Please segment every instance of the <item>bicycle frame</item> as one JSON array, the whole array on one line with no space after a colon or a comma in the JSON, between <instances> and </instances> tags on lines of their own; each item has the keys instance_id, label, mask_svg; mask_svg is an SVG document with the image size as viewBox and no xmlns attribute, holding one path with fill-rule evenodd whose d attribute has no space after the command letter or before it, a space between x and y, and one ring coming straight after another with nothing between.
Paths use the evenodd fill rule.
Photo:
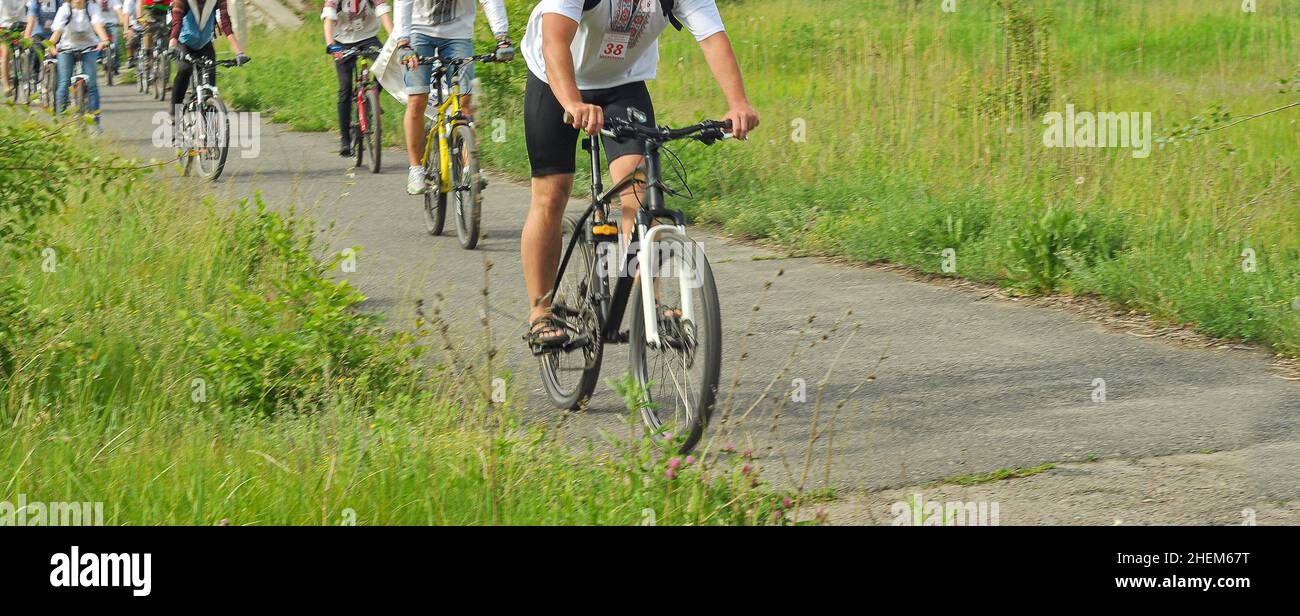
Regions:
<instances>
[{"instance_id":1,"label":"bicycle frame","mask_svg":"<svg viewBox=\"0 0 1300 616\"><path fill-rule=\"evenodd\" d=\"M637 252L654 254L643 247L653 247L664 239L675 239L685 246L692 245L687 233L682 212L665 207L660 153L661 145L649 140L641 140L644 162L644 172L639 170L604 192L601 178L600 139L598 135L589 137L584 147L590 152L592 175L592 203L578 220L577 229L585 233L587 219L599 212L601 220L609 220L609 208L615 196L630 186L645 186L645 195L637 213L635 224L613 291L609 292L607 275L599 275L600 282L593 291L593 304L600 307L600 336L604 343L627 343L627 336L621 332L623 317L637 276L650 281L656 276L655 259L637 259ZM641 295L647 345L657 349L660 343L654 284L641 284ZM694 320L696 308L691 293L687 292L687 280L678 277L682 286L682 319ZM580 236L575 232L563 256L553 288L557 290ZM655 224L657 218L672 218L672 224Z\"/></svg>"},{"instance_id":2,"label":"bicycle frame","mask_svg":"<svg viewBox=\"0 0 1300 616\"><path fill-rule=\"evenodd\" d=\"M363 133L371 132L365 112L366 103L366 94L375 88L375 81L369 73L370 59L362 53L357 59L354 69L353 84L355 103L358 114L358 125Z\"/></svg>"},{"instance_id":3,"label":"bicycle frame","mask_svg":"<svg viewBox=\"0 0 1300 616\"><path fill-rule=\"evenodd\" d=\"M433 124L429 127L425 139L425 147L421 162L427 169L432 146L437 142L439 161L439 191L443 193L452 193L450 149L447 145L447 140L455 126L466 123L460 104L461 93L459 79L453 79L446 99L438 103ZM436 91L439 99L441 98L442 78L446 71L445 67L439 65L431 74L431 94ZM447 121L450 114L452 122Z\"/></svg>"}]
</instances>

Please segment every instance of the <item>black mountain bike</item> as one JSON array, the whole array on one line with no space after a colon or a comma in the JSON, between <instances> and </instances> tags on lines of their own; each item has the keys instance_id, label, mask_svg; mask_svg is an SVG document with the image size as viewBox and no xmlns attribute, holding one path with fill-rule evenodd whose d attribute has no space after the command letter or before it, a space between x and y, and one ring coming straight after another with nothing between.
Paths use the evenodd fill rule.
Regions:
<instances>
[{"instance_id":1,"label":"black mountain bike","mask_svg":"<svg viewBox=\"0 0 1300 616\"><path fill-rule=\"evenodd\" d=\"M562 227L565 246L553 289L551 307L555 325L566 332L569 341L559 348L533 347L539 359L543 384L554 405L577 410L587 402L598 381L605 343L630 343L630 369L638 390L633 393L644 423L651 432L680 442L680 452L689 452L698 442L715 406L720 370L722 337L719 302L711 269L701 247L687 236L683 212L664 207L665 194L671 192L662 181L661 149L668 142L690 138L708 145L729 137L730 122L707 121L682 129L643 127L644 115L631 109L632 120L607 118L602 134L618 141L638 141L643 147L645 165L606 191L601 184L600 135L590 135L582 146L590 152L592 175L592 204L579 216L566 218ZM618 228L610 216L610 202L630 186L644 190L628 249L623 249ZM633 298L630 331L620 330L629 300Z\"/></svg>"}]
</instances>

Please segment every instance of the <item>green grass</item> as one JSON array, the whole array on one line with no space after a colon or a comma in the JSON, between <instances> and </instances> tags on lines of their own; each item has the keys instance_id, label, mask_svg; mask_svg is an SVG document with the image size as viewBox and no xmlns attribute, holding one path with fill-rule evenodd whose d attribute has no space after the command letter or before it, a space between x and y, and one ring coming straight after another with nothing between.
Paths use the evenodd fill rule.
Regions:
<instances>
[{"instance_id":1,"label":"green grass","mask_svg":"<svg viewBox=\"0 0 1300 616\"><path fill-rule=\"evenodd\" d=\"M1037 466L1024 468L1000 469L989 472L949 477L944 479L940 483L968 486L990 483L1008 479L1029 477L1049 471L1055 467L1055 463L1048 463Z\"/></svg>"},{"instance_id":2,"label":"green grass","mask_svg":"<svg viewBox=\"0 0 1300 616\"><path fill-rule=\"evenodd\" d=\"M314 246L311 222L273 212L259 203L197 203L169 181L42 119L0 107L0 255L8 266L0 274L0 502L102 502L106 524L618 524L642 524L651 510L656 524L786 523L777 498L733 460L687 463L669 478L667 456L647 439L633 438L596 450L575 451L540 424L523 425L515 418L512 398L490 405L477 386L495 375L449 363L431 365L419 357L432 322L410 335L385 334L376 318L354 310L364 297L334 274L339 259Z\"/></svg>"},{"instance_id":3,"label":"green grass","mask_svg":"<svg viewBox=\"0 0 1300 616\"><path fill-rule=\"evenodd\" d=\"M1003 27L1004 7L994 0L963 0L955 14L941 13L938 2L817 0L815 12L804 1L750 0L720 3L755 105L765 123L748 143L679 147L698 200L678 203L697 219L739 236L770 239L807 252L898 263L940 274L947 247L957 252L957 276L1002 284L1026 293L1060 292L1092 295L1218 336L1261 342L1294 357L1300 348L1300 195L1296 192L1300 107L1155 148L1149 158L1135 160L1127 150L1044 148L1041 113L1074 104L1079 110L1151 112L1157 136L1209 123L1217 105L1236 119L1296 101L1300 89L1279 87L1279 80L1297 76L1300 0L1265 1L1253 15L1241 12L1238 2L1089 0L1011 1L1027 14L1028 30ZM268 61L231 78L230 90L246 107L275 109L275 118L316 130L332 124L334 81L314 24L297 34L256 35L249 48ZM661 78L651 85L660 119L681 124L723 114L725 105L692 38L670 32L662 42ZM488 165L513 176L527 176L522 120L523 65L517 63L480 68L487 92L479 118L481 127L505 120L506 141L483 140L482 155ZM989 107L1022 75L1046 91L1043 107L1027 114ZM1009 45L1045 40L1044 62L1003 66ZM515 2L510 10L517 40L531 6ZM1243 271L1245 250L1255 253L1256 271ZM480 47L489 44L486 27L479 24ZM806 141L792 139L797 127L806 127Z\"/></svg>"}]
</instances>

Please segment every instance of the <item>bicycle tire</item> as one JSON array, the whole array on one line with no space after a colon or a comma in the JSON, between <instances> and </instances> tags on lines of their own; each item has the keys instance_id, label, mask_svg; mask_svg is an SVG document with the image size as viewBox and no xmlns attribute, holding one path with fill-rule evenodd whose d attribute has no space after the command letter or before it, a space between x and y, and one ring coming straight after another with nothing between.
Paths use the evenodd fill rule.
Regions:
<instances>
[{"instance_id":1,"label":"bicycle tire","mask_svg":"<svg viewBox=\"0 0 1300 616\"><path fill-rule=\"evenodd\" d=\"M11 47L7 60L9 67L8 71L10 80L8 96L16 103L20 101L22 97L23 82L25 81L25 71L21 71L20 66L21 66L20 49L15 45Z\"/></svg>"},{"instance_id":2,"label":"bicycle tire","mask_svg":"<svg viewBox=\"0 0 1300 616\"><path fill-rule=\"evenodd\" d=\"M364 142L366 137L362 132L359 120L351 125L349 131L350 132L349 139L350 146L353 150L354 164L355 167L361 167L364 163ZM353 111L360 113L360 107Z\"/></svg>"},{"instance_id":3,"label":"bicycle tire","mask_svg":"<svg viewBox=\"0 0 1300 616\"><path fill-rule=\"evenodd\" d=\"M90 113L88 99L88 88L87 84L83 82L77 88L75 99L78 120L84 122L84 116Z\"/></svg>"},{"instance_id":4,"label":"bicycle tire","mask_svg":"<svg viewBox=\"0 0 1300 616\"><path fill-rule=\"evenodd\" d=\"M369 135L367 141L370 157L370 170L373 175L381 172L382 164L382 111L380 98L376 88L370 87L366 93L366 109L368 116L367 124Z\"/></svg>"},{"instance_id":5,"label":"bicycle tire","mask_svg":"<svg viewBox=\"0 0 1300 616\"><path fill-rule=\"evenodd\" d=\"M445 227L447 203L447 195L441 191L437 185L432 185L424 194L424 208L426 229L429 235L436 236L441 235Z\"/></svg>"},{"instance_id":6,"label":"bicycle tire","mask_svg":"<svg viewBox=\"0 0 1300 616\"><path fill-rule=\"evenodd\" d=\"M142 42L136 54L135 74L137 89L139 93L146 93L150 81L149 56L146 51Z\"/></svg>"},{"instance_id":7,"label":"bicycle tire","mask_svg":"<svg viewBox=\"0 0 1300 616\"><path fill-rule=\"evenodd\" d=\"M219 97L212 96L202 100L197 107L199 142L199 152L194 158L200 177L210 181L216 181L221 175L225 165L229 149L229 123L227 119L227 107Z\"/></svg>"},{"instance_id":8,"label":"bicycle tire","mask_svg":"<svg viewBox=\"0 0 1300 616\"><path fill-rule=\"evenodd\" d=\"M43 76L42 81L44 89L42 93L42 104L52 116L56 115L57 103L57 76L56 71L51 68L50 70L43 69ZM44 63L41 64L44 68Z\"/></svg>"},{"instance_id":9,"label":"bicycle tire","mask_svg":"<svg viewBox=\"0 0 1300 616\"><path fill-rule=\"evenodd\" d=\"M591 303L590 286L598 283L598 271L594 244L584 239L575 245L559 289L555 290L553 305L568 306L576 311L577 315L564 315L569 320L581 320L590 342L580 351L553 351L538 356L544 390L557 409L579 410L584 407L598 384L603 356L603 343L599 336L601 322L595 315L599 312ZM576 217L569 216L563 220L561 246L566 248L574 234L583 232ZM582 367L578 369L576 361L571 367L560 367L560 361L578 356L582 357ZM572 383L563 382L562 374L580 373L577 378L571 379Z\"/></svg>"},{"instance_id":10,"label":"bicycle tire","mask_svg":"<svg viewBox=\"0 0 1300 616\"><path fill-rule=\"evenodd\" d=\"M661 262L659 291L660 299L669 294L673 285L668 282L680 279L681 275L691 275L699 284L695 288L695 320L678 320L675 325L660 324L661 343L658 349L652 349L647 345L641 286L645 281L643 277L634 285L629 344L630 368L639 389L642 420L651 434L663 433L674 438L682 437L681 454L689 453L697 445L712 415L716 401L722 348L720 308L715 282L707 259L696 243L673 237L659 241L654 254L639 256L641 264L667 253L669 259L682 258L670 266L679 268L677 277L670 277L671 271ZM681 372L686 373L700 363L699 378L687 380L684 375L656 373L657 363L650 355L662 353L668 360L681 361ZM665 309L657 305L652 313L658 317ZM679 308L684 304L668 300L667 305Z\"/></svg>"},{"instance_id":11,"label":"bicycle tire","mask_svg":"<svg viewBox=\"0 0 1300 616\"><path fill-rule=\"evenodd\" d=\"M171 70L171 63L170 54L164 52L157 57L159 61L155 64L153 78L155 93L155 98L160 101L166 101L169 93L167 88Z\"/></svg>"},{"instance_id":12,"label":"bicycle tire","mask_svg":"<svg viewBox=\"0 0 1300 616\"><path fill-rule=\"evenodd\" d=\"M482 198L480 181L481 175L477 153L477 145L473 129L462 123L454 128L451 143L451 169L458 238L463 248L469 250L475 249L481 236Z\"/></svg>"}]
</instances>

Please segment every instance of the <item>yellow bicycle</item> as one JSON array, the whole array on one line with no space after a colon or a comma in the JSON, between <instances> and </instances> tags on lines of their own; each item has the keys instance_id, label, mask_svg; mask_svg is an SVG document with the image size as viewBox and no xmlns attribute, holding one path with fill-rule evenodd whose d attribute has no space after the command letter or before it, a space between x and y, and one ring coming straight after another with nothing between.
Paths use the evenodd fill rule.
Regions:
<instances>
[{"instance_id":1,"label":"yellow bicycle","mask_svg":"<svg viewBox=\"0 0 1300 616\"><path fill-rule=\"evenodd\" d=\"M475 249L481 234L482 191L487 185L481 173L477 153L477 142L472 122L462 109L459 99L469 88L463 82L468 74L467 70L474 62L500 62L494 53L454 59L418 56L419 63L434 66L431 75L431 107L435 109L433 122L428 127L421 163L426 170L426 182L430 189L424 193L426 226L430 235L440 235L444 227L449 196L454 198L457 236L464 249ZM447 74L453 76L444 100L442 84ZM435 157L438 164L431 164Z\"/></svg>"}]
</instances>

